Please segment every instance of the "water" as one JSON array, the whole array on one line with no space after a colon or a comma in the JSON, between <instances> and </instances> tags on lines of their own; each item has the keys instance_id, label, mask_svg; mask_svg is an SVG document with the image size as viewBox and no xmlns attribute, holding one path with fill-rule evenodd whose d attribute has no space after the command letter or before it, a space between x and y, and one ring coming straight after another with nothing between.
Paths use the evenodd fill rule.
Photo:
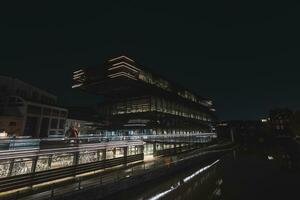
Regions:
<instances>
[{"instance_id":1,"label":"water","mask_svg":"<svg viewBox=\"0 0 300 200\"><path fill-rule=\"evenodd\" d=\"M224 200L245 199L300 199L300 175L298 166L290 155L278 148L259 148L255 147L249 148L242 147L229 153L221 158L216 158L203 163L195 163L195 167L188 169L170 177L163 177L156 180L119 193L108 198L109 199L133 199L144 200L149 199L153 200L160 199L180 200L191 199L211 200L220 199Z\"/></svg>"}]
</instances>

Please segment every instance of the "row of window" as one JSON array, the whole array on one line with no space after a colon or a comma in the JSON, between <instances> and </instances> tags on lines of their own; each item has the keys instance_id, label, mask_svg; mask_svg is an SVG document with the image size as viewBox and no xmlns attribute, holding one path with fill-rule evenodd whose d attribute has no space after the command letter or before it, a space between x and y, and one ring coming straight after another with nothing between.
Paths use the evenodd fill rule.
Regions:
<instances>
[{"instance_id":1,"label":"row of window","mask_svg":"<svg viewBox=\"0 0 300 200\"><path fill-rule=\"evenodd\" d=\"M133 113L156 111L184 117L196 119L206 121L212 121L211 117L207 114L203 112L194 109L183 105L180 105L172 101L167 100L162 98L154 97L150 97L152 98L132 99L111 105L103 107L101 111L107 115L113 115Z\"/></svg>"},{"instance_id":2,"label":"row of window","mask_svg":"<svg viewBox=\"0 0 300 200\"><path fill-rule=\"evenodd\" d=\"M6 94L10 94L19 96L25 99L29 99L40 102L48 104L55 104L56 100L55 98L45 95L36 90L32 90L28 88L20 87L16 88L15 90L11 87L8 85L1 85L0 88L0 92Z\"/></svg>"},{"instance_id":3,"label":"row of window","mask_svg":"<svg viewBox=\"0 0 300 200\"><path fill-rule=\"evenodd\" d=\"M194 102L199 103L205 106L211 106L212 104L212 102L210 101L206 101L198 99L195 95L188 91L184 90L183 91L174 89L171 84L167 81L160 78L154 78L151 73L146 72L144 71L140 71L139 75L139 79L149 84L151 84L163 89L170 92L174 92L178 95L186 99L190 100Z\"/></svg>"},{"instance_id":4,"label":"row of window","mask_svg":"<svg viewBox=\"0 0 300 200\"><path fill-rule=\"evenodd\" d=\"M43 115L59 117L67 117L67 112L65 111L61 111L56 109L44 108L38 106L30 105L28 107L28 113L31 114L35 114L39 115L43 114Z\"/></svg>"}]
</instances>

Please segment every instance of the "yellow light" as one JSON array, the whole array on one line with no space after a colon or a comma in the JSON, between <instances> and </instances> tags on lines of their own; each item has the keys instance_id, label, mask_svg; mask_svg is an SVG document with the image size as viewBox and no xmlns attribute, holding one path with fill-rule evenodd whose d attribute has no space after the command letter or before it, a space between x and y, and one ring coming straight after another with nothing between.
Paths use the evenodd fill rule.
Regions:
<instances>
[{"instance_id":1,"label":"yellow light","mask_svg":"<svg viewBox=\"0 0 300 200\"><path fill-rule=\"evenodd\" d=\"M0 132L0 137L7 137L8 135L6 131L5 130L2 132Z\"/></svg>"}]
</instances>

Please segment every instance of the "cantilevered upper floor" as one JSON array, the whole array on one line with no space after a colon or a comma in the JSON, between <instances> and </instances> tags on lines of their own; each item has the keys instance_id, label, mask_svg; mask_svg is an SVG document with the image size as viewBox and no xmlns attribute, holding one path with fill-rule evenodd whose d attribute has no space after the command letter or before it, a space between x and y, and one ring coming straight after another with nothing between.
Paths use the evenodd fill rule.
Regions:
<instances>
[{"instance_id":1,"label":"cantilevered upper floor","mask_svg":"<svg viewBox=\"0 0 300 200\"><path fill-rule=\"evenodd\" d=\"M91 67L81 68L73 72L73 79L74 83L72 88L78 88L96 94L100 94L106 97L122 96L142 95L157 94L171 95L173 98L177 98L198 104L213 110L212 105L212 101L209 99L201 97L171 81L163 78L150 70L140 65L134 60L123 55L109 60L102 66L93 68Z\"/></svg>"}]
</instances>

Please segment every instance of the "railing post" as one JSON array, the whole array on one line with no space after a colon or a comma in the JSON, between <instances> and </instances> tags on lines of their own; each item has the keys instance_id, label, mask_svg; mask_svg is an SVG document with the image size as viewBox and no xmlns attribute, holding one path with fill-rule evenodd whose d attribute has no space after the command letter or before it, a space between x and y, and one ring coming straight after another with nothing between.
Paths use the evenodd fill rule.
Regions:
<instances>
[{"instance_id":1,"label":"railing post","mask_svg":"<svg viewBox=\"0 0 300 200\"><path fill-rule=\"evenodd\" d=\"M10 159L9 170L7 176L11 176L14 164L14 158L12 159Z\"/></svg>"},{"instance_id":2,"label":"railing post","mask_svg":"<svg viewBox=\"0 0 300 200\"><path fill-rule=\"evenodd\" d=\"M100 154L100 150L97 150L97 161L100 161L101 159Z\"/></svg>"},{"instance_id":3,"label":"railing post","mask_svg":"<svg viewBox=\"0 0 300 200\"><path fill-rule=\"evenodd\" d=\"M53 199L54 197L54 182L51 186L51 197L49 198Z\"/></svg>"},{"instance_id":4,"label":"railing post","mask_svg":"<svg viewBox=\"0 0 300 200\"><path fill-rule=\"evenodd\" d=\"M21 191L17 191L16 193L15 200L17 200L19 196L19 192Z\"/></svg>"},{"instance_id":5,"label":"railing post","mask_svg":"<svg viewBox=\"0 0 300 200\"><path fill-rule=\"evenodd\" d=\"M128 151L128 146L124 147L123 146L124 156L124 163L127 167L127 163Z\"/></svg>"},{"instance_id":6,"label":"railing post","mask_svg":"<svg viewBox=\"0 0 300 200\"><path fill-rule=\"evenodd\" d=\"M79 179L78 184L78 190L81 190L82 189L81 184L81 178L79 176L78 181Z\"/></svg>"},{"instance_id":7,"label":"railing post","mask_svg":"<svg viewBox=\"0 0 300 200\"><path fill-rule=\"evenodd\" d=\"M100 175L100 185L102 185L102 175Z\"/></svg>"},{"instance_id":8,"label":"railing post","mask_svg":"<svg viewBox=\"0 0 300 200\"><path fill-rule=\"evenodd\" d=\"M75 165L73 166L78 165L79 161L79 159L80 153L78 152L74 152L73 165Z\"/></svg>"},{"instance_id":9,"label":"railing post","mask_svg":"<svg viewBox=\"0 0 300 200\"><path fill-rule=\"evenodd\" d=\"M34 157L32 162L31 173L35 173L36 168L38 159L38 156Z\"/></svg>"},{"instance_id":10,"label":"railing post","mask_svg":"<svg viewBox=\"0 0 300 200\"><path fill-rule=\"evenodd\" d=\"M103 149L103 160L106 160L106 149L107 148Z\"/></svg>"}]
</instances>

